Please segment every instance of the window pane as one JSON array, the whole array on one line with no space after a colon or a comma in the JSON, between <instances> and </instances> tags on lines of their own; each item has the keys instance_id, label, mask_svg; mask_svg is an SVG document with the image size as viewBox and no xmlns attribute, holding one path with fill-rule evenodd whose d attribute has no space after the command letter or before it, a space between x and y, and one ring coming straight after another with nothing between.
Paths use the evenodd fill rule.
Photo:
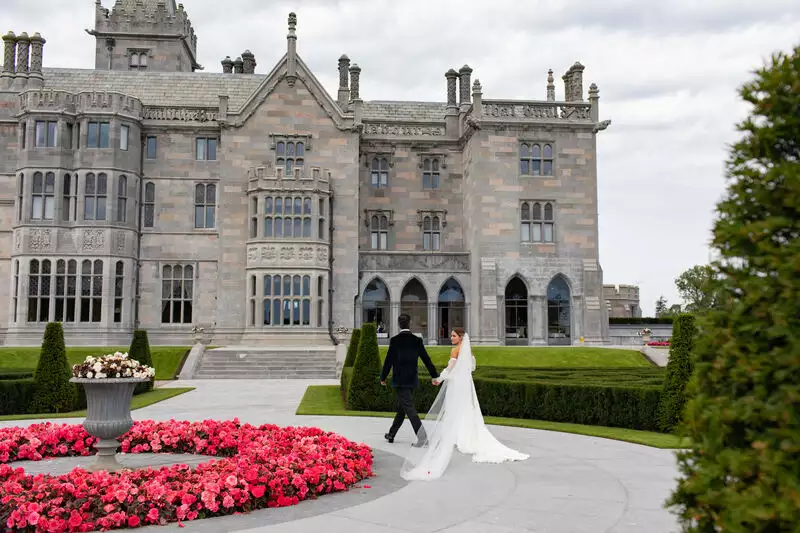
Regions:
<instances>
[{"instance_id":1,"label":"window pane","mask_svg":"<svg viewBox=\"0 0 800 533\"><path fill-rule=\"evenodd\" d=\"M535 220L541 220L542 216L541 208L541 204L537 203L534 203L533 208L532 215L532 219Z\"/></svg>"},{"instance_id":2,"label":"window pane","mask_svg":"<svg viewBox=\"0 0 800 533\"><path fill-rule=\"evenodd\" d=\"M371 248L374 249L378 249L379 240L378 239L378 233L379 232L375 231L371 233Z\"/></svg>"},{"instance_id":3,"label":"window pane","mask_svg":"<svg viewBox=\"0 0 800 533\"><path fill-rule=\"evenodd\" d=\"M287 296L291 295L291 276L287 275L283 277L283 290L282 294L283 296Z\"/></svg>"},{"instance_id":4,"label":"window pane","mask_svg":"<svg viewBox=\"0 0 800 533\"><path fill-rule=\"evenodd\" d=\"M296 237L300 237L302 234L302 220L299 216L294 218L293 227L293 236Z\"/></svg>"},{"instance_id":5,"label":"window pane","mask_svg":"<svg viewBox=\"0 0 800 533\"><path fill-rule=\"evenodd\" d=\"M300 296L301 294L301 278L298 274L293 277L293 293L291 293L295 296Z\"/></svg>"},{"instance_id":6,"label":"window pane","mask_svg":"<svg viewBox=\"0 0 800 533\"><path fill-rule=\"evenodd\" d=\"M285 146L284 142L278 142L276 145L276 155L281 156L285 154Z\"/></svg>"},{"instance_id":7,"label":"window pane","mask_svg":"<svg viewBox=\"0 0 800 533\"><path fill-rule=\"evenodd\" d=\"M532 170L531 174L535 176L537 176L541 175L541 160L534 160L532 163Z\"/></svg>"},{"instance_id":8,"label":"window pane","mask_svg":"<svg viewBox=\"0 0 800 533\"><path fill-rule=\"evenodd\" d=\"M272 230L273 232L272 223L272 218L267 216L264 220L264 237L267 238L272 237Z\"/></svg>"},{"instance_id":9,"label":"window pane","mask_svg":"<svg viewBox=\"0 0 800 533\"><path fill-rule=\"evenodd\" d=\"M424 231L430 231L431 229L431 218L429 217L424 217L423 228Z\"/></svg>"},{"instance_id":10,"label":"window pane","mask_svg":"<svg viewBox=\"0 0 800 533\"><path fill-rule=\"evenodd\" d=\"M265 275L263 279L264 289L264 294L265 296L269 296L271 295L272 287L272 277L269 275Z\"/></svg>"},{"instance_id":11,"label":"window pane","mask_svg":"<svg viewBox=\"0 0 800 533\"><path fill-rule=\"evenodd\" d=\"M50 196L45 197L44 210L44 219L48 220L52 220L54 217L54 197Z\"/></svg>"},{"instance_id":12,"label":"window pane","mask_svg":"<svg viewBox=\"0 0 800 533\"><path fill-rule=\"evenodd\" d=\"M384 158L382 159L381 160L381 170L384 171L388 171L389 166L388 161L388 159Z\"/></svg>"},{"instance_id":13,"label":"window pane","mask_svg":"<svg viewBox=\"0 0 800 533\"><path fill-rule=\"evenodd\" d=\"M154 202L155 196L155 187L154 183L150 182L146 184L145 189L145 201L148 202Z\"/></svg>"},{"instance_id":14,"label":"window pane","mask_svg":"<svg viewBox=\"0 0 800 533\"><path fill-rule=\"evenodd\" d=\"M541 224L532 224L533 234L531 239L535 242L541 242L542 240L541 229Z\"/></svg>"},{"instance_id":15,"label":"window pane","mask_svg":"<svg viewBox=\"0 0 800 533\"><path fill-rule=\"evenodd\" d=\"M296 143L296 155L299 156L303 156L304 154L304 143L300 142Z\"/></svg>"},{"instance_id":16,"label":"window pane","mask_svg":"<svg viewBox=\"0 0 800 533\"><path fill-rule=\"evenodd\" d=\"M541 149L540 145L536 144L532 146L532 157L535 158L540 158L541 156Z\"/></svg>"},{"instance_id":17,"label":"window pane","mask_svg":"<svg viewBox=\"0 0 800 533\"><path fill-rule=\"evenodd\" d=\"M279 299L275 299L271 301L273 302L272 316L271 325L280 325L281 309L281 302Z\"/></svg>"},{"instance_id":18,"label":"window pane","mask_svg":"<svg viewBox=\"0 0 800 533\"><path fill-rule=\"evenodd\" d=\"M388 173L384 172L382 172L380 176L380 187L386 187L388 184Z\"/></svg>"},{"instance_id":19,"label":"window pane","mask_svg":"<svg viewBox=\"0 0 800 533\"><path fill-rule=\"evenodd\" d=\"M311 236L311 218L308 218L308 217L303 219L303 235L301 235L305 238L310 238Z\"/></svg>"},{"instance_id":20,"label":"window pane","mask_svg":"<svg viewBox=\"0 0 800 533\"><path fill-rule=\"evenodd\" d=\"M310 325L310 299L305 299L302 303L302 325Z\"/></svg>"},{"instance_id":21,"label":"window pane","mask_svg":"<svg viewBox=\"0 0 800 533\"><path fill-rule=\"evenodd\" d=\"M217 139L208 139L208 150L207 152L208 156L208 160L217 160Z\"/></svg>"},{"instance_id":22,"label":"window pane","mask_svg":"<svg viewBox=\"0 0 800 533\"><path fill-rule=\"evenodd\" d=\"M84 213L84 220L94 220L95 216L95 206L93 197L86 197L84 205L85 206Z\"/></svg>"},{"instance_id":23,"label":"window pane","mask_svg":"<svg viewBox=\"0 0 800 533\"><path fill-rule=\"evenodd\" d=\"M283 235L283 226L282 222L283 218L277 217L274 220L274 237L277 238L281 238Z\"/></svg>"},{"instance_id":24,"label":"window pane","mask_svg":"<svg viewBox=\"0 0 800 533\"><path fill-rule=\"evenodd\" d=\"M206 160L207 158L206 146L205 139L201 138L196 138L196 160Z\"/></svg>"},{"instance_id":25,"label":"window pane","mask_svg":"<svg viewBox=\"0 0 800 533\"><path fill-rule=\"evenodd\" d=\"M97 176L97 194L103 196L107 194L107 174L102 173Z\"/></svg>"},{"instance_id":26,"label":"window pane","mask_svg":"<svg viewBox=\"0 0 800 533\"><path fill-rule=\"evenodd\" d=\"M521 219L524 220L529 220L530 216L530 208L529 204L526 202L522 204L521 211Z\"/></svg>"},{"instance_id":27,"label":"window pane","mask_svg":"<svg viewBox=\"0 0 800 533\"><path fill-rule=\"evenodd\" d=\"M295 198L294 199L294 215L298 215L302 213L302 199L298 197L297 197Z\"/></svg>"},{"instance_id":28,"label":"window pane","mask_svg":"<svg viewBox=\"0 0 800 533\"><path fill-rule=\"evenodd\" d=\"M423 238L423 249L426 250L430 250L431 248L431 244L430 240L431 234L429 233L424 233Z\"/></svg>"},{"instance_id":29,"label":"window pane","mask_svg":"<svg viewBox=\"0 0 800 533\"><path fill-rule=\"evenodd\" d=\"M545 144L543 152L544 158L552 158L553 153L552 150L552 146L548 144Z\"/></svg>"},{"instance_id":30,"label":"window pane","mask_svg":"<svg viewBox=\"0 0 800 533\"><path fill-rule=\"evenodd\" d=\"M154 136L147 137L147 142L146 155L147 159L156 159L157 155L157 138Z\"/></svg>"},{"instance_id":31,"label":"window pane","mask_svg":"<svg viewBox=\"0 0 800 533\"><path fill-rule=\"evenodd\" d=\"M31 217L34 219L42 219L43 213L43 196L35 196L31 199L33 200L32 205L32 212Z\"/></svg>"},{"instance_id":32,"label":"window pane","mask_svg":"<svg viewBox=\"0 0 800 533\"><path fill-rule=\"evenodd\" d=\"M543 163L543 175L549 176L553 175L553 162L549 160L545 160Z\"/></svg>"},{"instance_id":33,"label":"window pane","mask_svg":"<svg viewBox=\"0 0 800 533\"><path fill-rule=\"evenodd\" d=\"M310 276L304 276L303 279L303 284L302 295L305 296L310 296Z\"/></svg>"},{"instance_id":34,"label":"window pane","mask_svg":"<svg viewBox=\"0 0 800 533\"><path fill-rule=\"evenodd\" d=\"M544 227L544 241L547 242L553 242L554 239L553 224L545 224Z\"/></svg>"},{"instance_id":35,"label":"window pane","mask_svg":"<svg viewBox=\"0 0 800 533\"><path fill-rule=\"evenodd\" d=\"M207 204L214 204L216 201L216 186L212 184L206 185L206 196L205 200Z\"/></svg>"},{"instance_id":36,"label":"window pane","mask_svg":"<svg viewBox=\"0 0 800 533\"><path fill-rule=\"evenodd\" d=\"M99 142L99 148L108 148L110 145L110 123L100 123Z\"/></svg>"},{"instance_id":37,"label":"window pane","mask_svg":"<svg viewBox=\"0 0 800 533\"><path fill-rule=\"evenodd\" d=\"M286 144L286 155L289 156L294 156L295 154L295 147L294 143L290 142Z\"/></svg>"},{"instance_id":38,"label":"window pane","mask_svg":"<svg viewBox=\"0 0 800 533\"><path fill-rule=\"evenodd\" d=\"M200 206L195 206L195 228L204 228L204 207Z\"/></svg>"},{"instance_id":39,"label":"window pane","mask_svg":"<svg viewBox=\"0 0 800 533\"><path fill-rule=\"evenodd\" d=\"M278 215L282 214L283 208L283 203L282 198L278 197L279 198L275 198L275 214L279 214Z\"/></svg>"},{"instance_id":40,"label":"window pane","mask_svg":"<svg viewBox=\"0 0 800 533\"><path fill-rule=\"evenodd\" d=\"M205 228L215 228L215 206L206 206L206 223Z\"/></svg>"},{"instance_id":41,"label":"window pane","mask_svg":"<svg viewBox=\"0 0 800 533\"><path fill-rule=\"evenodd\" d=\"M273 295L280 295L281 293L281 277L279 276L274 276L273 279Z\"/></svg>"},{"instance_id":42,"label":"window pane","mask_svg":"<svg viewBox=\"0 0 800 533\"><path fill-rule=\"evenodd\" d=\"M440 233L434 233L433 236L433 249L436 250L440 250Z\"/></svg>"},{"instance_id":43,"label":"window pane","mask_svg":"<svg viewBox=\"0 0 800 533\"><path fill-rule=\"evenodd\" d=\"M103 196L97 199L97 203L96 220L106 220L106 200Z\"/></svg>"},{"instance_id":44,"label":"window pane","mask_svg":"<svg viewBox=\"0 0 800 533\"><path fill-rule=\"evenodd\" d=\"M303 213L304 214L311 214L312 212L312 205L311 198L306 197L304 200Z\"/></svg>"},{"instance_id":45,"label":"window pane","mask_svg":"<svg viewBox=\"0 0 800 533\"><path fill-rule=\"evenodd\" d=\"M87 147L98 147L99 127L98 123L94 122L88 122L87 139Z\"/></svg>"},{"instance_id":46,"label":"window pane","mask_svg":"<svg viewBox=\"0 0 800 533\"><path fill-rule=\"evenodd\" d=\"M52 122L48 122L47 147L57 147L57 122Z\"/></svg>"},{"instance_id":47,"label":"window pane","mask_svg":"<svg viewBox=\"0 0 800 533\"><path fill-rule=\"evenodd\" d=\"M35 126L35 147L44 147L46 143L46 123L43 121L36 121Z\"/></svg>"},{"instance_id":48,"label":"window pane","mask_svg":"<svg viewBox=\"0 0 800 533\"><path fill-rule=\"evenodd\" d=\"M128 150L129 134L129 126L122 124L120 134L120 150Z\"/></svg>"},{"instance_id":49,"label":"window pane","mask_svg":"<svg viewBox=\"0 0 800 533\"><path fill-rule=\"evenodd\" d=\"M204 203L205 193L205 186L202 184L198 184L195 188L195 204L202 204Z\"/></svg>"},{"instance_id":50,"label":"window pane","mask_svg":"<svg viewBox=\"0 0 800 533\"><path fill-rule=\"evenodd\" d=\"M37 172L34 174L33 187L33 194L41 194L43 191L43 176L41 172Z\"/></svg>"},{"instance_id":51,"label":"window pane","mask_svg":"<svg viewBox=\"0 0 800 533\"><path fill-rule=\"evenodd\" d=\"M423 188L431 188L432 184L431 183L431 177L430 173L424 173L423 176Z\"/></svg>"},{"instance_id":52,"label":"window pane","mask_svg":"<svg viewBox=\"0 0 800 533\"><path fill-rule=\"evenodd\" d=\"M520 161L520 173L526 175L530 173L529 160L525 159L521 160Z\"/></svg>"},{"instance_id":53,"label":"window pane","mask_svg":"<svg viewBox=\"0 0 800 533\"><path fill-rule=\"evenodd\" d=\"M525 242L527 242L531 240L530 229L530 224L526 223L522 223L521 226L521 240Z\"/></svg>"},{"instance_id":54,"label":"window pane","mask_svg":"<svg viewBox=\"0 0 800 533\"><path fill-rule=\"evenodd\" d=\"M544 214L544 219L548 221L552 221L553 219L553 208L552 204L548 203L546 205L545 203Z\"/></svg>"}]
</instances>

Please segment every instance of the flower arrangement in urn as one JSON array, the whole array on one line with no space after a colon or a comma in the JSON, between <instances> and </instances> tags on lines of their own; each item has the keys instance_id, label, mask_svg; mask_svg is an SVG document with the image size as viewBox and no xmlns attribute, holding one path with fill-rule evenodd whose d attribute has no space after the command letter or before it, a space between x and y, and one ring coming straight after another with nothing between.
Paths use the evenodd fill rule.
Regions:
<instances>
[{"instance_id":1,"label":"flower arrangement in urn","mask_svg":"<svg viewBox=\"0 0 800 533\"><path fill-rule=\"evenodd\" d=\"M137 361L129 358L128 353L114 352L116 353L104 355L99 357L88 356L83 363L77 364L73 366L73 374L74 378L89 379L123 378L147 379L155 377L155 368L143 365Z\"/></svg>"}]
</instances>

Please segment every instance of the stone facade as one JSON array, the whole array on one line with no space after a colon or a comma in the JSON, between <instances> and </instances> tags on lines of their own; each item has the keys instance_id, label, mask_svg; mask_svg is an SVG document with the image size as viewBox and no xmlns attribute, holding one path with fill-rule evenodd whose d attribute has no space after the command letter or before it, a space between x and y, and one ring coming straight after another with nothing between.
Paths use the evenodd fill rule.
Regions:
<instances>
[{"instance_id":1,"label":"stone facade","mask_svg":"<svg viewBox=\"0 0 800 533\"><path fill-rule=\"evenodd\" d=\"M607 344L609 336L598 247L596 135L610 123L599 119L598 87L592 85L584 101L581 64L574 64L563 77L568 101L556 101L550 73L545 100L515 101L484 99L482 86L469 66L448 70L442 83L443 103L367 101L359 93L361 69L343 54L338 60L339 86L334 99L297 54L297 18L290 14L286 54L267 75L256 74L253 54L222 61L223 73L199 73L195 59L197 39L185 12L171 0L119 0L110 11L97 4L95 70L41 68L41 40L11 33L4 36L4 68L0 84L0 280L0 301L0 343L38 344L46 321L63 321L68 343L90 345L125 344L133 328L148 329L152 343L187 344L202 327L204 341L214 344L332 344L340 331L376 320L383 341L395 332L398 313L411 312L415 329L430 343L445 342L450 327L465 326L477 344ZM28 63L28 47L39 60ZM155 41L152 34L175 36Z\"/></svg>"},{"instance_id":2,"label":"stone facade","mask_svg":"<svg viewBox=\"0 0 800 533\"><path fill-rule=\"evenodd\" d=\"M639 287L632 285L614 285L608 284L603 286L603 293L609 316L609 318L636 318L642 316L639 294Z\"/></svg>"}]
</instances>

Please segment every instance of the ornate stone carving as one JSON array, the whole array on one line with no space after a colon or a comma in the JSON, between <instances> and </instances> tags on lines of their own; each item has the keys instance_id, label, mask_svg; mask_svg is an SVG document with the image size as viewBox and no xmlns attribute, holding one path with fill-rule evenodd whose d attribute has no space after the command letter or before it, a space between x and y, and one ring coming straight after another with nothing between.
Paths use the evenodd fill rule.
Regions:
<instances>
[{"instance_id":1,"label":"ornate stone carving","mask_svg":"<svg viewBox=\"0 0 800 533\"><path fill-rule=\"evenodd\" d=\"M604 130L611 124L611 120L609 118L608 120L604 120L595 125L594 129L593 127L593 133L597 133Z\"/></svg>"},{"instance_id":2,"label":"ornate stone carving","mask_svg":"<svg viewBox=\"0 0 800 533\"><path fill-rule=\"evenodd\" d=\"M348 89L348 71L350 64L350 59L346 55L342 55L338 60L339 82L339 89Z\"/></svg>"},{"instance_id":3,"label":"ornate stone carving","mask_svg":"<svg viewBox=\"0 0 800 533\"><path fill-rule=\"evenodd\" d=\"M143 111L143 119L148 120L162 120L192 122L206 122L218 120L219 116L218 110L198 108L177 108L155 107L145 107Z\"/></svg>"},{"instance_id":4,"label":"ornate stone carving","mask_svg":"<svg viewBox=\"0 0 800 533\"><path fill-rule=\"evenodd\" d=\"M459 102L461 105L470 104L470 77L473 70L468 65L464 65L459 71L459 89L460 95Z\"/></svg>"},{"instance_id":5,"label":"ornate stone carving","mask_svg":"<svg viewBox=\"0 0 800 533\"><path fill-rule=\"evenodd\" d=\"M326 267L328 260L328 245L322 245L306 243L299 244L272 244L250 245L247 250L248 266L285 266L289 264Z\"/></svg>"},{"instance_id":6,"label":"ornate stone carving","mask_svg":"<svg viewBox=\"0 0 800 533\"><path fill-rule=\"evenodd\" d=\"M121 254L125 251L126 237L124 231L117 231L115 235L115 248L117 252Z\"/></svg>"},{"instance_id":7,"label":"ornate stone carving","mask_svg":"<svg viewBox=\"0 0 800 533\"><path fill-rule=\"evenodd\" d=\"M359 92L360 88L360 76L361 68L357 64L353 64L349 69L350 77L350 96L351 100L359 100L360 98Z\"/></svg>"},{"instance_id":8,"label":"ornate stone carving","mask_svg":"<svg viewBox=\"0 0 800 533\"><path fill-rule=\"evenodd\" d=\"M52 241L51 236L51 229L35 229L31 231L30 242L30 249L33 251L45 251L50 249Z\"/></svg>"},{"instance_id":9,"label":"ornate stone carving","mask_svg":"<svg viewBox=\"0 0 800 533\"><path fill-rule=\"evenodd\" d=\"M458 73L453 69L449 69L445 74L447 82L447 107L457 107L456 81L458 77Z\"/></svg>"},{"instance_id":10,"label":"ornate stone carving","mask_svg":"<svg viewBox=\"0 0 800 533\"><path fill-rule=\"evenodd\" d=\"M15 251L19 251L21 249L22 237L21 230L17 230L15 233L15 238L14 247Z\"/></svg>"},{"instance_id":11,"label":"ornate stone carving","mask_svg":"<svg viewBox=\"0 0 800 533\"><path fill-rule=\"evenodd\" d=\"M8 73L12 73L15 71L16 51L16 35L11 31L10 31L2 37L4 45L4 55L3 72Z\"/></svg>"},{"instance_id":12,"label":"ornate stone carving","mask_svg":"<svg viewBox=\"0 0 800 533\"><path fill-rule=\"evenodd\" d=\"M483 111L484 116L496 118L525 119L591 120L590 111L592 107L588 104L578 103L574 104L540 103L517 104L513 103L490 103L484 102Z\"/></svg>"},{"instance_id":13,"label":"ornate stone carving","mask_svg":"<svg viewBox=\"0 0 800 533\"><path fill-rule=\"evenodd\" d=\"M26 32L22 32L17 39L17 53L16 72L22 74L27 74L29 71L29 61L30 39Z\"/></svg>"},{"instance_id":14,"label":"ornate stone carving","mask_svg":"<svg viewBox=\"0 0 800 533\"><path fill-rule=\"evenodd\" d=\"M366 135L395 136L445 136L445 127L437 125L423 125L401 124L377 123L365 124L364 133Z\"/></svg>"},{"instance_id":15,"label":"ornate stone carving","mask_svg":"<svg viewBox=\"0 0 800 533\"><path fill-rule=\"evenodd\" d=\"M408 253L362 253L359 258L359 269L365 271L427 271L436 270L452 272L469 272L469 254Z\"/></svg>"},{"instance_id":16,"label":"ornate stone carving","mask_svg":"<svg viewBox=\"0 0 800 533\"><path fill-rule=\"evenodd\" d=\"M83 236L82 249L88 251L98 251L103 249L105 245L105 234L104 230L98 229L88 229L84 231Z\"/></svg>"}]
</instances>

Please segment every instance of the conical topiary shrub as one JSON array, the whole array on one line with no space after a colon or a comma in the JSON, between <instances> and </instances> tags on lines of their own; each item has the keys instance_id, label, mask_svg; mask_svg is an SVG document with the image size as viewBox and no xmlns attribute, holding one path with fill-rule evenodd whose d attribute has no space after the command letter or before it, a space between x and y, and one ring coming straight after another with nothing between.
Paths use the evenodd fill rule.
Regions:
<instances>
[{"instance_id":1,"label":"conical topiary shrub","mask_svg":"<svg viewBox=\"0 0 800 533\"><path fill-rule=\"evenodd\" d=\"M686 388L693 371L692 353L696 331L694 315L688 314L682 314L673 321L673 331L670 348L670 353L659 408L659 425L661 430L665 432L672 432L681 420L686 402Z\"/></svg>"},{"instance_id":2,"label":"conical topiary shrub","mask_svg":"<svg viewBox=\"0 0 800 533\"><path fill-rule=\"evenodd\" d=\"M143 365L154 367L149 345L147 330L135 330L133 336L128 354L129 358L137 361ZM140 383L134 389L134 394L140 394L152 390L154 383L153 379Z\"/></svg>"},{"instance_id":3,"label":"conical topiary shrub","mask_svg":"<svg viewBox=\"0 0 800 533\"><path fill-rule=\"evenodd\" d=\"M345 359L340 380L340 390L346 399L349 378L351 375L351 371L347 371L344 369L352 368L355 362L357 356L361 333L360 329L356 328L352 330L352 332L347 351L346 359Z\"/></svg>"},{"instance_id":4,"label":"conical topiary shrub","mask_svg":"<svg viewBox=\"0 0 800 533\"><path fill-rule=\"evenodd\" d=\"M381 362L378 347L376 325L372 323L362 325L357 355L355 360L349 385L347 391L347 408L354 410L374 410L382 393L379 381L381 369Z\"/></svg>"},{"instance_id":5,"label":"conical topiary shrub","mask_svg":"<svg viewBox=\"0 0 800 533\"><path fill-rule=\"evenodd\" d=\"M56 413L72 411L78 399L76 384L70 383L72 372L67 360L63 330L60 322L47 323L37 368L34 377L36 385L36 391L28 410L32 413Z\"/></svg>"}]
</instances>

